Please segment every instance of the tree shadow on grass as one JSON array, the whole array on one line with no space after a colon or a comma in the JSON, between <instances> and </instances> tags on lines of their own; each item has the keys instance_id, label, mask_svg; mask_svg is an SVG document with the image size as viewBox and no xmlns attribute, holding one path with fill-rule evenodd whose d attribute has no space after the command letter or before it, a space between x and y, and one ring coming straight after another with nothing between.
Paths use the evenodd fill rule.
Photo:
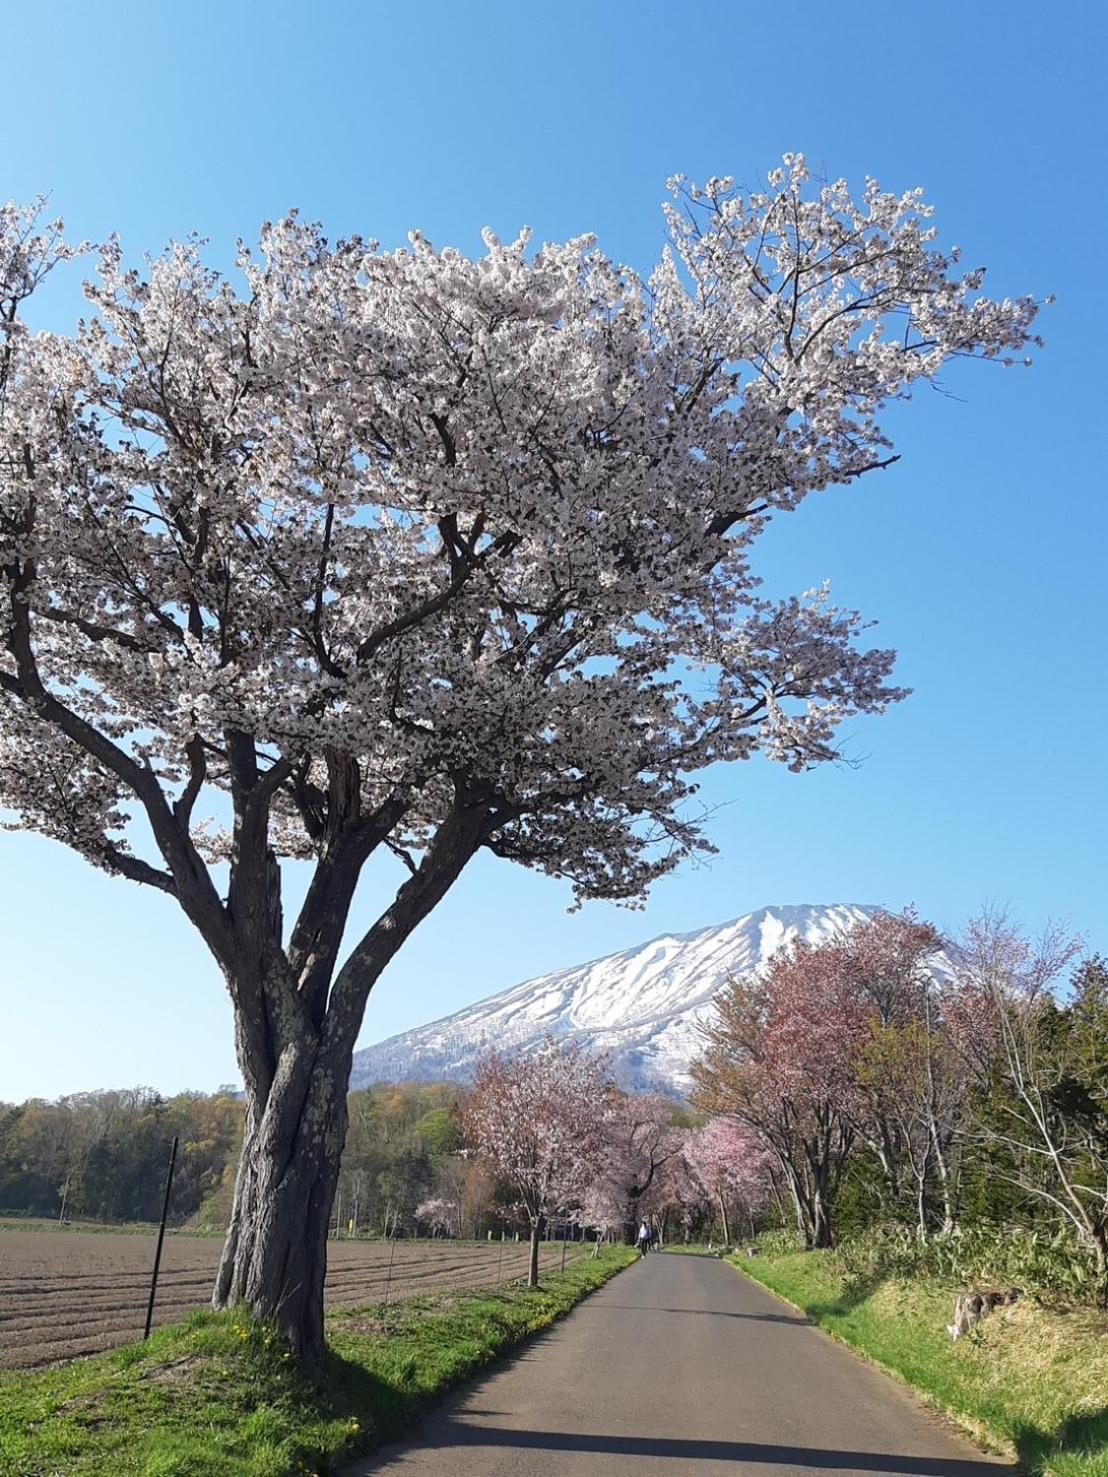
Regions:
<instances>
[{"instance_id":1,"label":"tree shadow on grass","mask_svg":"<svg viewBox=\"0 0 1108 1477\"><path fill-rule=\"evenodd\" d=\"M868 1272L853 1272L846 1275L839 1295L832 1301L813 1310L813 1316L834 1315L842 1316L854 1310L869 1299L893 1274L888 1268L880 1267Z\"/></svg>"},{"instance_id":2,"label":"tree shadow on grass","mask_svg":"<svg viewBox=\"0 0 1108 1477\"><path fill-rule=\"evenodd\" d=\"M839 1291L835 1296L824 1301L807 1304L805 1310L809 1317L817 1321L825 1317L841 1317L847 1315L867 1300L883 1284L895 1275L888 1266L880 1266L867 1272L855 1271L845 1274ZM770 1282L763 1283L759 1277L753 1279L776 1296L787 1297L787 1293L779 1292ZM731 1258L742 1270L742 1260Z\"/></svg>"},{"instance_id":3,"label":"tree shadow on grass","mask_svg":"<svg viewBox=\"0 0 1108 1477\"><path fill-rule=\"evenodd\" d=\"M320 1382L311 1389L310 1396L318 1415L326 1419L347 1420L356 1411L363 1428L363 1450L366 1439L374 1444L394 1439L409 1428L430 1402L427 1394L410 1383L415 1374L415 1359L398 1366L394 1376L386 1378L329 1348L326 1354Z\"/></svg>"},{"instance_id":4,"label":"tree shadow on grass","mask_svg":"<svg viewBox=\"0 0 1108 1477\"><path fill-rule=\"evenodd\" d=\"M1021 1426L1012 1435L1021 1467L1032 1472L1040 1472L1054 1459L1062 1455L1108 1458L1108 1405L1094 1412L1068 1417L1054 1432L1046 1432L1035 1426Z\"/></svg>"}]
</instances>

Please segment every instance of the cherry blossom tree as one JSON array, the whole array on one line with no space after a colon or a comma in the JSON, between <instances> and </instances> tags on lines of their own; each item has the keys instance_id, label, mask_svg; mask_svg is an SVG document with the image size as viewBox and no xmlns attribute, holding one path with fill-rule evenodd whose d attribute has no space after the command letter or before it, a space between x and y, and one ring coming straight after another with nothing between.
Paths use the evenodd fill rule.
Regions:
<instances>
[{"instance_id":1,"label":"cherry blossom tree","mask_svg":"<svg viewBox=\"0 0 1108 1477\"><path fill-rule=\"evenodd\" d=\"M433 1236L442 1235L460 1234L460 1210L458 1202L439 1197L431 1197L420 1203L415 1209L414 1215L417 1223L427 1227Z\"/></svg>"},{"instance_id":2,"label":"cherry blossom tree","mask_svg":"<svg viewBox=\"0 0 1108 1477\"><path fill-rule=\"evenodd\" d=\"M350 1059L374 981L481 849L568 880L581 898L640 902L652 882L708 846L692 804L698 769L761 752L797 771L835 757L838 725L896 702L891 652L865 647L861 617L833 605L826 589L775 602L760 595L751 555L766 526L812 493L895 462L879 416L956 356L1008 360L1029 348L1036 302L982 297L982 275L938 248L923 195L811 181L802 156L789 154L764 191L672 180L666 254L647 279L605 257L591 236L533 249L527 232L472 259L416 234L397 252L356 237L335 243L292 213L239 252L236 281L209 269L193 239L132 270L115 240L101 247L88 316L70 336L31 331L28 303L49 273L76 253L36 207L0 210L0 788L12 824L57 839L96 866L172 898L204 940L230 989L247 1110L244 1144L214 1304L241 1300L280 1323L293 1351L310 1367L322 1357L326 1234L344 1136ZM341 947L359 877L376 852L394 855L403 878L364 935ZM304 903L285 918L281 861L310 864Z\"/></svg>"},{"instance_id":3,"label":"cherry blossom tree","mask_svg":"<svg viewBox=\"0 0 1108 1477\"><path fill-rule=\"evenodd\" d=\"M663 1167L680 1154L683 1136L672 1124L676 1103L661 1093L612 1094L607 1107L605 1151L597 1182L592 1191L591 1208L602 1214L605 1228L621 1227L633 1239L642 1214L650 1207L650 1191L660 1184Z\"/></svg>"},{"instance_id":4,"label":"cherry blossom tree","mask_svg":"<svg viewBox=\"0 0 1108 1477\"><path fill-rule=\"evenodd\" d=\"M622 1197L617 1186L601 1173L585 1189L581 1195L580 1218L582 1224L597 1231L597 1239L594 1256L598 1254L601 1240L617 1238L626 1235L627 1221L626 1200Z\"/></svg>"},{"instance_id":5,"label":"cherry blossom tree","mask_svg":"<svg viewBox=\"0 0 1108 1477\"><path fill-rule=\"evenodd\" d=\"M713 1118L700 1129L688 1135L683 1147L683 1154L694 1181L699 1185L708 1203L719 1207L725 1244L731 1244L731 1231L728 1216L728 1204L734 1207L751 1220L763 1209L769 1194L769 1171L772 1155L760 1138L746 1126L730 1118Z\"/></svg>"},{"instance_id":6,"label":"cherry blossom tree","mask_svg":"<svg viewBox=\"0 0 1108 1477\"><path fill-rule=\"evenodd\" d=\"M928 1196L933 1182L937 1183L943 1229L953 1227L956 1138L965 1102L967 1075L953 1046L943 1007L944 982L950 964L942 954L944 941L934 926L908 909L898 915L883 911L852 929L842 941L861 996L869 1008L871 1039L863 1045L858 1066L860 1111L855 1125L881 1166L890 1208L894 1213L908 1176L914 1192L918 1230L926 1235L932 1217Z\"/></svg>"},{"instance_id":7,"label":"cherry blossom tree","mask_svg":"<svg viewBox=\"0 0 1108 1477\"><path fill-rule=\"evenodd\" d=\"M675 1215L682 1230L683 1238L687 1243L694 1221L704 1210L704 1192L698 1181L694 1180L685 1152L688 1141L694 1130L682 1127L673 1130L679 1142L679 1151L661 1166L649 1195L650 1209L658 1220L659 1235L665 1241L669 1240L670 1216Z\"/></svg>"},{"instance_id":8,"label":"cherry blossom tree","mask_svg":"<svg viewBox=\"0 0 1108 1477\"><path fill-rule=\"evenodd\" d=\"M808 1247L827 1247L833 1243L832 1210L844 1167L857 1137L856 1124L862 1108L857 1079L857 1058L868 1036L870 1015L848 955L837 939L815 947L800 939L776 952L762 975L732 981L717 997L714 1017L704 1026L705 1052L691 1067L697 1104L712 1114L734 1118L751 1130L776 1157L792 1197L799 1231Z\"/></svg>"},{"instance_id":9,"label":"cherry blossom tree","mask_svg":"<svg viewBox=\"0 0 1108 1477\"><path fill-rule=\"evenodd\" d=\"M530 1224L529 1286L538 1286L539 1246L549 1215L577 1207L599 1170L605 1145L606 1115L596 1107L605 1100L606 1063L576 1046L550 1041L535 1054L508 1059L492 1053L477 1068L473 1089L463 1108L463 1127L469 1141L514 1190Z\"/></svg>"}]
</instances>

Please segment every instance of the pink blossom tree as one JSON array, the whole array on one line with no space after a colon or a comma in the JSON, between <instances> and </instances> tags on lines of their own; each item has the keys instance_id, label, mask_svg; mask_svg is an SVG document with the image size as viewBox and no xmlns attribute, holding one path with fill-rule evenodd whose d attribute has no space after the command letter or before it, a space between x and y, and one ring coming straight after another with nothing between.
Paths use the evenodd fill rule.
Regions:
<instances>
[{"instance_id":1,"label":"pink blossom tree","mask_svg":"<svg viewBox=\"0 0 1108 1477\"><path fill-rule=\"evenodd\" d=\"M692 1067L697 1103L711 1113L736 1119L754 1133L775 1156L792 1196L798 1229L809 1247L827 1247L833 1243L832 1211L842 1172L856 1138L856 1123L861 1108L856 1069L858 1055L868 1035L869 1014L848 956L837 941L814 947L798 941L774 955L762 976L733 980L717 999L715 1016L704 1029L706 1049Z\"/></svg>"},{"instance_id":2,"label":"pink blossom tree","mask_svg":"<svg viewBox=\"0 0 1108 1477\"><path fill-rule=\"evenodd\" d=\"M731 1118L713 1118L706 1125L687 1136L683 1148L683 1154L694 1182L700 1187L709 1204L719 1205L724 1241L728 1245L732 1239L727 1210L729 1203L751 1221L764 1207L769 1195L769 1169L773 1156L762 1140L747 1126Z\"/></svg>"},{"instance_id":3,"label":"pink blossom tree","mask_svg":"<svg viewBox=\"0 0 1108 1477\"><path fill-rule=\"evenodd\" d=\"M615 1184L604 1175L602 1169L583 1191L580 1202L580 1218L584 1226L591 1228L597 1232L597 1242L594 1254L598 1253L600 1242L605 1239L613 1239L625 1235L627 1223L626 1201Z\"/></svg>"},{"instance_id":4,"label":"pink blossom tree","mask_svg":"<svg viewBox=\"0 0 1108 1477\"><path fill-rule=\"evenodd\" d=\"M530 1223L529 1286L538 1286L539 1245L549 1215L577 1207L600 1169L605 1145L606 1126L603 1105L606 1069L603 1061L574 1046L550 1041L536 1054L508 1059L492 1053L477 1067L472 1091L462 1111L465 1135L499 1177L512 1187Z\"/></svg>"},{"instance_id":5,"label":"pink blossom tree","mask_svg":"<svg viewBox=\"0 0 1108 1477\"><path fill-rule=\"evenodd\" d=\"M667 254L646 280L604 256L590 236L532 249L528 232L473 259L414 234L398 252L355 237L335 244L291 214L239 252L237 282L206 267L196 241L172 245L144 271L128 269L116 242L102 247L87 318L71 336L30 331L27 300L74 252L38 209L0 209L0 802L18 825L58 840L94 865L172 899L203 938L230 990L247 1109L243 1150L213 1303L241 1302L279 1322L294 1353L311 1367L322 1358L326 1236L345 1133L348 1071L371 988L481 849L570 881L577 897L640 901L653 881L708 845L689 806L698 769L762 752L797 771L835 757L838 725L903 697L888 681L894 655L858 643L865 623L822 591L774 602L761 596L751 557L760 534L816 490L852 481L897 460L878 417L955 356L1009 360L1032 342L1033 300L982 297L982 275L938 249L923 196L812 181L801 155L789 155L763 192L672 180ZM341 947L362 870L376 853L397 858L399 885L344 955ZM304 902L286 919L282 859L310 864Z\"/></svg>"},{"instance_id":6,"label":"pink blossom tree","mask_svg":"<svg viewBox=\"0 0 1108 1477\"><path fill-rule=\"evenodd\" d=\"M855 1126L879 1163L891 1212L910 1184L914 1196L918 1229L925 1236L933 1219L929 1198L933 1182L937 1188L942 1228L949 1230L954 1222L957 1136L963 1114L968 1077L956 1054L944 1008L944 990L950 972L943 939L935 928L908 909L896 915L883 911L851 930L841 941L870 1017L870 1039L862 1046L858 1068L860 1104Z\"/></svg>"},{"instance_id":7,"label":"pink blossom tree","mask_svg":"<svg viewBox=\"0 0 1108 1477\"><path fill-rule=\"evenodd\" d=\"M608 1207L607 1219L633 1235L642 1214L649 1208L651 1191L660 1186L663 1168L680 1154L683 1135L672 1126L676 1102L660 1093L614 1093L607 1106L605 1151L593 1197L594 1208Z\"/></svg>"}]
</instances>

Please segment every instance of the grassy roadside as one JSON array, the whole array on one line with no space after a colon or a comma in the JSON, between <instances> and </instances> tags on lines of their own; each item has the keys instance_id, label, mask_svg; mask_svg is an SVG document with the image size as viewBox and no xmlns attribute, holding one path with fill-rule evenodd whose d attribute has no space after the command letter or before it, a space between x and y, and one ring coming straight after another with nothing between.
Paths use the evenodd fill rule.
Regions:
<instances>
[{"instance_id":1,"label":"grassy roadside","mask_svg":"<svg viewBox=\"0 0 1108 1477\"><path fill-rule=\"evenodd\" d=\"M0 1375L0 1474L5 1477L271 1477L333 1472L352 1456L395 1435L439 1395L522 1340L550 1324L637 1257L625 1248L608 1248L596 1259L582 1257L532 1291L520 1286L453 1296L446 1294L330 1314L328 1366L320 1389L304 1384L269 1330L239 1315L195 1313L183 1323L157 1331L149 1342L35 1374Z\"/></svg>"},{"instance_id":2,"label":"grassy roadside","mask_svg":"<svg viewBox=\"0 0 1108 1477\"><path fill-rule=\"evenodd\" d=\"M1057 1477L1108 1477L1108 1315L1086 1307L1046 1307L1028 1299L980 1324L979 1328L953 1345L946 1330L957 1288L946 1282L931 1279L851 1281L831 1251L729 1259L740 1269L806 1313L827 1330L911 1386L987 1445L1016 1456L1025 1470Z\"/></svg>"}]
</instances>

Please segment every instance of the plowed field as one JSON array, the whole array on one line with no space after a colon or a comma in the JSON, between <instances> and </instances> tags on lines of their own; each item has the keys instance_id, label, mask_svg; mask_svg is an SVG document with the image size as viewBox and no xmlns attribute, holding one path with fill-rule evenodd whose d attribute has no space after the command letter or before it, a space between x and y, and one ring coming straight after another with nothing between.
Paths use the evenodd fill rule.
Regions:
<instances>
[{"instance_id":1,"label":"plowed field","mask_svg":"<svg viewBox=\"0 0 1108 1477\"><path fill-rule=\"evenodd\" d=\"M93 1234L46 1229L0 1232L0 1367L28 1368L95 1353L142 1337L156 1237L137 1234ZM340 1241L330 1244L325 1295L329 1306L360 1306L392 1299L435 1290L484 1286L526 1275L527 1244L400 1240L394 1244ZM208 1302L221 1248L219 1239L170 1234L164 1244L155 1311L155 1324L172 1322ZM552 1242L542 1249L542 1265L561 1264L562 1245ZM569 1246L570 1258L582 1248Z\"/></svg>"}]
</instances>

